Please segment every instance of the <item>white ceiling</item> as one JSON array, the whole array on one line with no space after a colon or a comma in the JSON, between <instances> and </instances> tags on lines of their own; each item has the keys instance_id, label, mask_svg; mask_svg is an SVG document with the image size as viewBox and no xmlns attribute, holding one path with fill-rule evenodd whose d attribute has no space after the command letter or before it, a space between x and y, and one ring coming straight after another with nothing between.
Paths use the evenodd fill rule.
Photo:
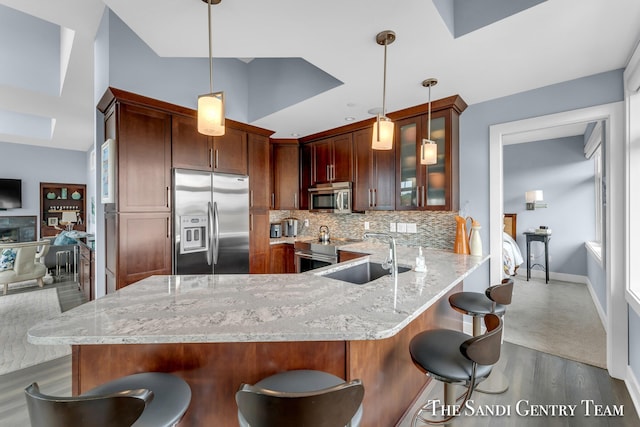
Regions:
<instances>
[{"instance_id":1,"label":"white ceiling","mask_svg":"<svg viewBox=\"0 0 640 427\"><path fill-rule=\"evenodd\" d=\"M624 67L640 35L640 0L550 0L454 40L431 0L382 1L378 0L327 0L320 2L305 2L298 0L223 0L214 9L214 56L246 59L261 57L301 57L343 82L341 86L260 119L252 124L276 131L275 137L288 138L294 133L302 136L343 125L347 116L360 120L372 117L367 111L381 105L383 48L375 43L376 33L389 29L396 32L397 39L388 49L387 111L391 111L427 102L427 90L419 84L427 77L436 77L440 81L432 90L433 100L459 93L469 105L564 81ZM55 118L55 128L51 140L0 133L0 141L86 150L92 145L94 137L93 42L105 4L159 55L173 57L207 57L206 6L201 0L0 0L2 4L70 29L74 31L73 45L61 96L45 94L0 84L0 109Z\"/></svg>"}]
</instances>

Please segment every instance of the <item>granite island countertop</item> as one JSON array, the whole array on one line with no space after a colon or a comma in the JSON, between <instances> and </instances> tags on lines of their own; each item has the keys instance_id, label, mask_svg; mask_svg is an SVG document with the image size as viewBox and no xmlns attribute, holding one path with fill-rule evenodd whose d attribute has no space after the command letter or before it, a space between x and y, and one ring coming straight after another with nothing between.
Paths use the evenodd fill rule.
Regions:
<instances>
[{"instance_id":1,"label":"granite island countertop","mask_svg":"<svg viewBox=\"0 0 640 427\"><path fill-rule=\"evenodd\" d=\"M410 271L399 274L396 294L393 277L386 276L362 285L356 285L322 276L333 271L369 261L382 261L388 252L388 246L365 241L344 246L340 249L370 254L365 257L298 274L152 276L106 296L77 307L31 328L27 339L33 344L70 344L74 345L115 344L311 341L364 340L384 339L394 335L487 260L489 256L476 257L439 250L423 249L428 269L426 273ZM398 246L399 265L413 267L418 248Z\"/></svg>"}]
</instances>

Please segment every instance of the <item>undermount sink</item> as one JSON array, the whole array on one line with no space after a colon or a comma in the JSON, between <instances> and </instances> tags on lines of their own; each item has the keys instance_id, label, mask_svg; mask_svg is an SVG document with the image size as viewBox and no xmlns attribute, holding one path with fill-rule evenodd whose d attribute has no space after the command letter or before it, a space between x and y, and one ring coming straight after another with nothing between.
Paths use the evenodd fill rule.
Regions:
<instances>
[{"instance_id":1,"label":"undermount sink","mask_svg":"<svg viewBox=\"0 0 640 427\"><path fill-rule=\"evenodd\" d=\"M367 262L350 267L322 276L356 284L364 284L377 279L386 275L390 275L390 270L383 268L381 264L377 263ZM399 274L410 270L410 268L398 266L398 272Z\"/></svg>"}]
</instances>

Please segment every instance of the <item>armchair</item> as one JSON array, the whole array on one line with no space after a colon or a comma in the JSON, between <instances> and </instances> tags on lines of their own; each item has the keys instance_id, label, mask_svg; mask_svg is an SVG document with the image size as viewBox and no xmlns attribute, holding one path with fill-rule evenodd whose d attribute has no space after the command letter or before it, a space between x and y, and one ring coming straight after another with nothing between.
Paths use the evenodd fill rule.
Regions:
<instances>
[{"instance_id":1,"label":"armchair","mask_svg":"<svg viewBox=\"0 0 640 427\"><path fill-rule=\"evenodd\" d=\"M0 284L4 284L4 294L7 293L9 284L33 279L37 279L39 287L44 287L43 277L46 275L47 270L45 266L41 261L48 251L50 242L47 240L40 241L0 244L0 254L7 249L12 249L16 252L15 259L12 266L5 266L6 270L0 271Z\"/></svg>"}]
</instances>

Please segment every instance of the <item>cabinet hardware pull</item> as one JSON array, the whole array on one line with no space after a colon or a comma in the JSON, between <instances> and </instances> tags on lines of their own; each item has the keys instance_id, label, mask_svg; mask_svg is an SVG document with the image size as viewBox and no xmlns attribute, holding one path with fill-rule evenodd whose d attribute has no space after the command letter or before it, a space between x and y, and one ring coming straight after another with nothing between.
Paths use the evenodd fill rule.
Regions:
<instances>
[{"instance_id":1,"label":"cabinet hardware pull","mask_svg":"<svg viewBox=\"0 0 640 427\"><path fill-rule=\"evenodd\" d=\"M297 201L297 193L294 193L294 208L296 208L296 210L298 206Z\"/></svg>"},{"instance_id":2,"label":"cabinet hardware pull","mask_svg":"<svg viewBox=\"0 0 640 427\"><path fill-rule=\"evenodd\" d=\"M219 151L217 148L215 151L215 158L214 169L218 169L219 165Z\"/></svg>"},{"instance_id":3,"label":"cabinet hardware pull","mask_svg":"<svg viewBox=\"0 0 640 427\"><path fill-rule=\"evenodd\" d=\"M213 149L210 148L209 151L209 168L212 168L213 166Z\"/></svg>"},{"instance_id":4,"label":"cabinet hardware pull","mask_svg":"<svg viewBox=\"0 0 640 427\"><path fill-rule=\"evenodd\" d=\"M326 165L326 175L327 181L331 181L331 178L330 165Z\"/></svg>"},{"instance_id":5,"label":"cabinet hardware pull","mask_svg":"<svg viewBox=\"0 0 640 427\"><path fill-rule=\"evenodd\" d=\"M253 231L254 229L254 224L253 219L254 215L252 214L250 214L250 231Z\"/></svg>"},{"instance_id":6,"label":"cabinet hardware pull","mask_svg":"<svg viewBox=\"0 0 640 427\"><path fill-rule=\"evenodd\" d=\"M376 207L377 205L377 189L374 189L373 192L373 202L374 202L373 206Z\"/></svg>"},{"instance_id":7,"label":"cabinet hardware pull","mask_svg":"<svg viewBox=\"0 0 640 427\"><path fill-rule=\"evenodd\" d=\"M368 206L370 207L372 206L371 199L371 195L372 191L370 187L368 190Z\"/></svg>"},{"instance_id":8,"label":"cabinet hardware pull","mask_svg":"<svg viewBox=\"0 0 640 427\"><path fill-rule=\"evenodd\" d=\"M427 203L426 202L426 186L423 185L422 188L422 199L423 207L426 207Z\"/></svg>"},{"instance_id":9,"label":"cabinet hardware pull","mask_svg":"<svg viewBox=\"0 0 640 427\"><path fill-rule=\"evenodd\" d=\"M166 237L169 238L170 238L170 221L169 217L166 218L166 222L167 228L166 226L167 233Z\"/></svg>"},{"instance_id":10,"label":"cabinet hardware pull","mask_svg":"<svg viewBox=\"0 0 640 427\"><path fill-rule=\"evenodd\" d=\"M250 207L253 207L254 206L253 191L254 190L250 190Z\"/></svg>"},{"instance_id":11,"label":"cabinet hardware pull","mask_svg":"<svg viewBox=\"0 0 640 427\"><path fill-rule=\"evenodd\" d=\"M272 193L271 196L271 208L275 209L275 193Z\"/></svg>"},{"instance_id":12,"label":"cabinet hardware pull","mask_svg":"<svg viewBox=\"0 0 640 427\"><path fill-rule=\"evenodd\" d=\"M421 186L417 186L416 191L416 201L417 207L420 207L421 205L421 196L422 198Z\"/></svg>"},{"instance_id":13,"label":"cabinet hardware pull","mask_svg":"<svg viewBox=\"0 0 640 427\"><path fill-rule=\"evenodd\" d=\"M166 187L167 191L167 196L166 201L167 199L166 207L169 208L170 206L170 198L171 194L170 191L170 187Z\"/></svg>"}]
</instances>

